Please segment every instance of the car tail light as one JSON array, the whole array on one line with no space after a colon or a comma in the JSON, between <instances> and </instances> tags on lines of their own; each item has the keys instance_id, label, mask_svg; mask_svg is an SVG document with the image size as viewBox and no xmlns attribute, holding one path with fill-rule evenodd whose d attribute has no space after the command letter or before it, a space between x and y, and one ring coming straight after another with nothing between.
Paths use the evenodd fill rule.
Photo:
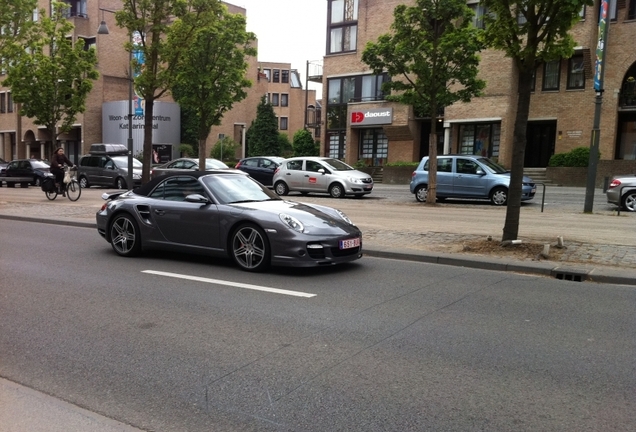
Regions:
<instances>
[{"instance_id":1,"label":"car tail light","mask_svg":"<svg viewBox=\"0 0 636 432\"><path fill-rule=\"evenodd\" d=\"M609 188L614 188L620 186L621 184L620 180L616 179L610 183Z\"/></svg>"},{"instance_id":2,"label":"car tail light","mask_svg":"<svg viewBox=\"0 0 636 432\"><path fill-rule=\"evenodd\" d=\"M276 168L274 172L274 174L278 173L280 169L280 166Z\"/></svg>"},{"instance_id":3,"label":"car tail light","mask_svg":"<svg viewBox=\"0 0 636 432\"><path fill-rule=\"evenodd\" d=\"M235 165L235 169L238 169L241 165L241 161L240 161Z\"/></svg>"},{"instance_id":4,"label":"car tail light","mask_svg":"<svg viewBox=\"0 0 636 432\"><path fill-rule=\"evenodd\" d=\"M412 177L415 177L416 175L416 171L415 171L412 173Z\"/></svg>"}]
</instances>

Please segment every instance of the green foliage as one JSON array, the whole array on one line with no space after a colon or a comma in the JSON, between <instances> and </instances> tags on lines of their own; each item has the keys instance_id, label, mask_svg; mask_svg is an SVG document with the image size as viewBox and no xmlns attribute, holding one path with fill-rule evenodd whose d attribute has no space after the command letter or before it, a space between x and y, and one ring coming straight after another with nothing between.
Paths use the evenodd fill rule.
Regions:
<instances>
[{"instance_id":1,"label":"green foliage","mask_svg":"<svg viewBox=\"0 0 636 432\"><path fill-rule=\"evenodd\" d=\"M385 166L389 166L402 167L402 166L407 167L417 167L419 164L419 162L405 161L398 161L394 162L385 164Z\"/></svg>"},{"instance_id":2,"label":"green foliage","mask_svg":"<svg viewBox=\"0 0 636 432\"><path fill-rule=\"evenodd\" d=\"M36 22L32 20L32 15L37 6L37 0L0 0L0 34L0 61L5 61L5 66L15 61L16 55L19 55L24 49L23 43L29 36L31 29L35 27ZM4 68L1 64L0 68Z\"/></svg>"},{"instance_id":3,"label":"green foliage","mask_svg":"<svg viewBox=\"0 0 636 432\"><path fill-rule=\"evenodd\" d=\"M224 137L223 139L218 141L213 147L210 153L211 157L224 161L225 160L234 160L236 153L237 149L240 148L240 144L236 142L229 137Z\"/></svg>"},{"instance_id":4,"label":"green foliage","mask_svg":"<svg viewBox=\"0 0 636 432\"><path fill-rule=\"evenodd\" d=\"M306 129L301 129L294 134L293 141L292 145L294 150L294 156L319 156L319 146L314 139L310 131Z\"/></svg>"},{"instance_id":5,"label":"green foliage","mask_svg":"<svg viewBox=\"0 0 636 432\"><path fill-rule=\"evenodd\" d=\"M569 152L556 154L551 156L550 160L548 165L552 167L586 167L589 165L590 151L589 147L577 147ZM599 156L600 159L600 153Z\"/></svg>"},{"instance_id":6,"label":"green foliage","mask_svg":"<svg viewBox=\"0 0 636 432\"><path fill-rule=\"evenodd\" d=\"M20 114L33 119L34 124L45 126L53 143L58 135L70 131L77 118L77 114L86 111L85 101L93 86L93 82L99 75L95 68L97 58L94 49L84 50L84 39L79 39L74 43L66 36L74 30L72 23L63 16L64 11L68 6L63 3L54 2L55 15L45 17L43 9L40 19L30 32L23 48L7 68L7 78L3 84L11 88L13 100L21 105Z\"/></svg>"},{"instance_id":7,"label":"green foliage","mask_svg":"<svg viewBox=\"0 0 636 432\"><path fill-rule=\"evenodd\" d=\"M479 60L478 53L483 47L480 30L471 25L472 12L466 5L465 0L417 0L413 6L399 5L394 9L394 21L391 27L392 33L381 35L376 42L368 42L361 59L372 68L376 74L387 72L393 79L382 86L386 94L390 91L396 92L386 98L413 106L418 114L432 117L436 117L440 107L445 107L459 101L468 102L471 98L480 94L485 85L484 81L477 79Z\"/></svg>"},{"instance_id":8,"label":"green foliage","mask_svg":"<svg viewBox=\"0 0 636 432\"><path fill-rule=\"evenodd\" d=\"M194 148L191 144L187 144L183 143L179 145L178 149L180 153L181 154L185 157L193 157L197 155Z\"/></svg>"},{"instance_id":9,"label":"green foliage","mask_svg":"<svg viewBox=\"0 0 636 432\"><path fill-rule=\"evenodd\" d=\"M358 168L358 169L362 168L366 168L368 166L366 161L363 159L358 159L353 166L354 168Z\"/></svg>"},{"instance_id":10,"label":"green foliage","mask_svg":"<svg viewBox=\"0 0 636 432\"><path fill-rule=\"evenodd\" d=\"M279 134L280 156L286 158L292 157L294 154L292 143L290 142L287 134L279 131Z\"/></svg>"},{"instance_id":11,"label":"green foliage","mask_svg":"<svg viewBox=\"0 0 636 432\"><path fill-rule=\"evenodd\" d=\"M247 96L246 89L252 85L246 77L247 63L245 58L256 55L256 51L252 46L255 36L245 30L246 24L244 15L229 13L226 6L219 1L199 0L191 0L189 4L192 11L175 20L170 28L166 49L171 52L182 51L174 66L174 77L170 85L175 99L180 105L189 107L186 113L192 117L187 122L188 126L196 131L196 136L200 146L204 145L212 126L220 124L224 114L232 108L234 104L242 100ZM226 154L226 150L222 144L211 151ZM204 154L206 149L200 149Z\"/></svg>"},{"instance_id":12,"label":"green foliage","mask_svg":"<svg viewBox=\"0 0 636 432\"><path fill-rule=\"evenodd\" d=\"M271 156L280 154L280 146L278 126L278 121L271 104L266 101L265 97L262 97L257 109L257 115L247 132L247 143L250 156Z\"/></svg>"}]
</instances>

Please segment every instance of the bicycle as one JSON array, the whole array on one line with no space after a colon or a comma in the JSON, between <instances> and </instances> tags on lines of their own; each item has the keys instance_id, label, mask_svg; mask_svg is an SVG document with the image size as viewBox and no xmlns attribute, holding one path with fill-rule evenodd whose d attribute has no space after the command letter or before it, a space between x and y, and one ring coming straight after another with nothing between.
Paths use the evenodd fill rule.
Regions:
<instances>
[{"instance_id":1,"label":"bicycle","mask_svg":"<svg viewBox=\"0 0 636 432\"><path fill-rule=\"evenodd\" d=\"M65 176L64 181L61 186L62 190L70 201L77 201L81 195L81 187L76 178L77 172L77 168L71 168L67 166L65 169ZM59 193L55 185L55 180L51 177L47 177L43 182L42 189L45 190L46 197L50 200L55 200ZM53 183L52 187L45 187L44 183L49 181ZM68 175L71 180L66 181Z\"/></svg>"}]
</instances>

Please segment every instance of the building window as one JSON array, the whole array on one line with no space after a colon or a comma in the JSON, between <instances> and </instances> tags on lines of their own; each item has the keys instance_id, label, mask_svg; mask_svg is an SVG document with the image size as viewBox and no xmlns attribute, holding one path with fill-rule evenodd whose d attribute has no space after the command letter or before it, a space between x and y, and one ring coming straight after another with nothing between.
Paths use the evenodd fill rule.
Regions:
<instances>
[{"instance_id":1,"label":"building window","mask_svg":"<svg viewBox=\"0 0 636 432\"><path fill-rule=\"evenodd\" d=\"M7 112L9 112L10 113L14 111L14 107L13 103L12 96L11 92L7 92Z\"/></svg>"},{"instance_id":2,"label":"building window","mask_svg":"<svg viewBox=\"0 0 636 432\"><path fill-rule=\"evenodd\" d=\"M491 124L461 124L459 127L459 154L477 155L489 157L499 157L500 135L500 123L493 123Z\"/></svg>"},{"instance_id":3,"label":"building window","mask_svg":"<svg viewBox=\"0 0 636 432\"><path fill-rule=\"evenodd\" d=\"M612 21L616 21L617 19L617 0L609 0L609 12L610 20ZM626 3L623 3L623 8L625 4Z\"/></svg>"},{"instance_id":4,"label":"building window","mask_svg":"<svg viewBox=\"0 0 636 432\"><path fill-rule=\"evenodd\" d=\"M535 91L536 83L536 70L535 68L532 74L531 83L531 92L533 92Z\"/></svg>"},{"instance_id":5,"label":"building window","mask_svg":"<svg viewBox=\"0 0 636 432\"><path fill-rule=\"evenodd\" d=\"M361 134L360 141L360 150L359 159L365 159L372 166L382 166L387 161L388 153L388 139L383 129L379 128L377 129L364 129Z\"/></svg>"},{"instance_id":6,"label":"building window","mask_svg":"<svg viewBox=\"0 0 636 432\"><path fill-rule=\"evenodd\" d=\"M559 90L560 61L559 59L555 61L544 63L543 85L542 89L545 91Z\"/></svg>"},{"instance_id":7,"label":"building window","mask_svg":"<svg viewBox=\"0 0 636 432\"><path fill-rule=\"evenodd\" d=\"M476 28L485 29L484 19L484 15L486 14L486 7L479 3L474 3L467 6L473 11L474 15L472 19L473 24Z\"/></svg>"},{"instance_id":8,"label":"building window","mask_svg":"<svg viewBox=\"0 0 636 432\"><path fill-rule=\"evenodd\" d=\"M65 15L68 19L68 17L82 17L87 18L87 0L64 0L65 5L66 4L70 6L66 10Z\"/></svg>"},{"instance_id":9,"label":"building window","mask_svg":"<svg viewBox=\"0 0 636 432\"><path fill-rule=\"evenodd\" d=\"M281 96L280 103L282 107L287 107L289 104L289 96L290 95L282 93Z\"/></svg>"},{"instance_id":10,"label":"building window","mask_svg":"<svg viewBox=\"0 0 636 432\"><path fill-rule=\"evenodd\" d=\"M266 76L268 82L272 81L271 80L271 69L263 69L262 73Z\"/></svg>"},{"instance_id":11,"label":"building window","mask_svg":"<svg viewBox=\"0 0 636 432\"><path fill-rule=\"evenodd\" d=\"M629 0L628 15L627 19L630 20L636 19L636 0Z\"/></svg>"},{"instance_id":12,"label":"building window","mask_svg":"<svg viewBox=\"0 0 636 432\"><path fill-rule=\"evenodd\" d=\"M388 74L384 74L382 75L367 75L361 77L361 88L360 101L369 101L384 100L384 94L382 90L382 84L388 80Z\"/></svg>"},{"instance_id":13,"label":"building window","mask_svg":"<svg viewBox=\"0 0 636 432\"><path fill-rule=\"evenodd\" d=\"M32 13L32 18L33 22L37 22L39 18L39 9L37 8L35 8Z\"/></svg>"},{"instance_id":14,"label":"building window","mask_svg":"<svg viewBox=\"0 0 636 432\"><path fill-rule=\"evenodd\" d=\"M357 47L357 31L358 9L358 0L329 0L329 13L328 34L329 40L328 44L329 48L329 54L334 53L351 51L355 51Z\"/></svg>"},{"instance_id":15,"label":"building window","mask_svg":"<svg viewBox=\"0 0 636 432\"><path fill-rule=\"evenodd\" d=\"M585 87L584 59L583 55L576 55L569 59L568 66L568 74L567 89L584 89Z\"/></svg>"},{"instance_id":16,"label":"building window","mask_svg":"<svg viewBox=\"0 0 636 432\"><path fill-rule=\"evenodd\" d=\"M272 95L271 104L274 106L279 106L279 94L277 93L272 93Z\"/></svg>"},{"instance_id":17,"label":"building window","mask_svg":"<svg viewBox=\"0 0 636 432\"><path fill-rule=\"evenodd\" d=\"M344 159L346 151L346 133L343 132L339 133L329 134L329 142L328 157L339 159Z\"/></svg>"},{"instance_id":18,"label":"building window","mask_svg":"<svg viewBox=\"0 0 636 432\"><path fill-rule=\"evenodd\" d=\"M94 37L90 38L86 37L88 38L83 38L84 42L84 50L87 51L90 49L95 49L96 47L96 38Z\"/></svg>"},{"instance_id":19,"label":"building window","mask_svg":"<svg viewBox=\"0 0 636 432\"><path fill-rule=\"evenodd\" d=\"M6 93L0 93L0 113L5 113L6 111Z\"/></svg>"},{"instance_id":20,"label":"building window","mask_svg":"<svg viewBox=\"0 0 636 432\"><path fill-rule=\"evenodd\" d=\"M282 130L288 130L288 117L280 117L280 125L279 129Z\"/></svg>"},{"instance_id":21,"label":"building window","mask_svg":"<svg viewBox=\"0 0 636 432\"><path fill-rule=\"evenodd\" d=\"M281 82L284 83L289 83L289 70L282 70L281 73Z\"/></svg>"},{"instance_id":22,"label":"building window","mask_svg":"<svg viewBox=\"0 0 636 432\"><path fill-rule=\"evenodd\" d=\"M280 70L278 69L274 69L273 72L273 82L278 83L280 82Z\"/></svg>"},{"instance_id":23,"label":"building window","mask_svg":"<svg viewBox=\"0 0 636 432\"><path fill-rule=\"evenodd\" d=\"M584 4L579 13L581 20L584 20L585 18L586 11L586 7Z\"/></svg>"}]
</instances>

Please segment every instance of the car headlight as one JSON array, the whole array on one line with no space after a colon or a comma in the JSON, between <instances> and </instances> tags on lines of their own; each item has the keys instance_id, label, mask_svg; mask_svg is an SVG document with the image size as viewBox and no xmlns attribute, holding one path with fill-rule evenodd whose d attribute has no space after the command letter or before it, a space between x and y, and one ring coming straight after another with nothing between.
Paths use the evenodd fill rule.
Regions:
<instances>
[{"instance_id":1,"label":"car headlight","mask_svg":"<svg viewBox=\"0 0 636 432\"><path fill-rule=\"evenodd\" d=\"M282 222L290 228L296 231L301 233L304 232L304 226L299 220L292 216L282 213L279 216Z\"/></svg>"},{"instance_id":2,"label":"car headlight","mask_svg":"<svg viewBox=\"0 0 636 432\"><path fill-rule=\"evenodd\" d=\"M362 181L360 178L351 177L348 177L349 182L358 184L363 182Z\"/></svg>"},{"instance_id":3,"label":"car headlight","mask_svg":"<svg viewBox=\"0 0 636 432\"><path fill-rule=\"evenodd\" d=\"M341 218L346 222L351 225L353 225L355 226L351 220L348 217L345 213L337 209L336 210L336 211Z\"/></svg>"}]
</instances>

